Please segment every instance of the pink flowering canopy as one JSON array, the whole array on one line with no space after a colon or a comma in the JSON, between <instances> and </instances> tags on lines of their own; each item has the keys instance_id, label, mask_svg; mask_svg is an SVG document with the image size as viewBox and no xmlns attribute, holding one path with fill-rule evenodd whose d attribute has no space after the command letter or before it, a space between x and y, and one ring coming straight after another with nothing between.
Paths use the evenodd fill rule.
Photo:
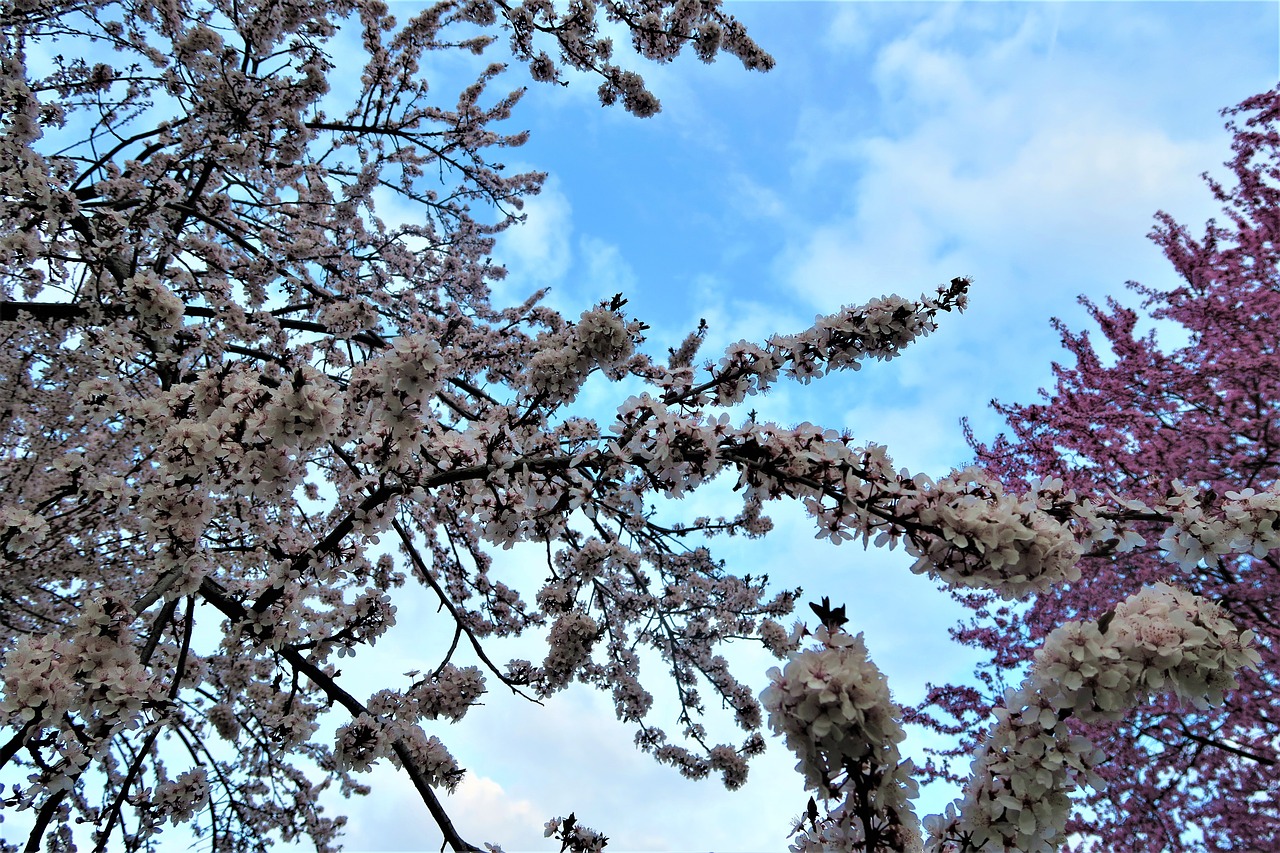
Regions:
<instances>
[{"instance_id":1,"label":"pink flowering canopy","mask_svg":"<svg viewBox=\"0 0 1280 853\"><path fill-rule=\"evenodd\" d=\"M1240 687L1215 708L1188 706L1169 693L1125 715L1084 720L1071 729L1090 738L1110 758L1094 770L1105 783L1085 796L1089 812L1067 822L1080 850L1280 850L1280 567L1274 549L1280 536L1276 481L1280 478L1280 356L1275 343L1280 320L1280 88L1224 111L1234 136L1230 187L1205 177L1223 212L1222 223L1211 221L1200 239L1162 212L1151 237L1174 267L1171 286L1130 286L1143 295L1149 316L1180 328L1188 343L1173 350L1159 346L1154 333L1138 334L1138 313L1110 299L1105 306L1085 302L1101 332L1104 349L1088 334L1057 325L1074 364L1054 366L1058 382L1041 404L996 404L1012 431L989 445L974 443L981 467L1010 485L1055 476L1077 495L1103 501L1112 495L1169 506L1173 524L1153 514L1087 552L1072 582L1048 588L1024 607L1008 607L986 595L961 596L978 618L955 633L959 640L991 655L980 674L991 689L1009 668L1031 660L1064 621L1104 617L1116 600L1154 582L1171 582L1217 603L1228 618L1254 630L1261 666L1240 673ZM997 693L938 689L931 699L960 718L989 709Z\"/></svg>"},{"instance_id":2,"label":"pink flowering canopy","mask_svg":"<svg viewBox=\"0 0 1280 853\"><path fill-rule=\"evenodd\" d=\"M1112 616L1063 624L1047 641L1024 685L1005 696L958 805L922 824L912 809L916 770L899 756L903 713L838 606L816 605L817 630L782 627L798 596L726 568L707 547L711 535L766 535L770 501L802 501L824 539L905 546L922 572L949 586L1016 598L1081 581L1080 555L1138 540L1147 523L1166 526L1164 550L1185 564L1212 553L1270 554L1280 497L1265 484L1206 503L1193 487L1126 498L1075 491L1051 477L1010 486L974 467L932 478L895 468L885 448L809 423L787 428L742 412L748 396L895 356L965 304L970 281L958 277L916 300L890 296L819 317L810 328L735 345L695 367L705 328L659 360L644 351L644 323L627 315L622 295L564 317L539 301L495 307L488 286L504 274L489 252L545 176L509 173L495 158L525 140L504 124L524 92L491 93L499 63L448 100L429 89L420 67L432 51L488 52L498 38L537 81L560 83L568 70L597 76L600 100L646 117L660 108L638 73L615 65L602 20L626 32L643 59L667 62L687 47L708 62L723 51L762 71L773 62L713 0L444 1L398 23L381 0L126 3L19 0L0 11L0 483L1 768L18 781L0 792L3 808L31 812L28 852L88 841L99 849L144 850L167 824L186 823L216 851L262 850L278 839L307 838L320 851L337 849L342 823L317 805L326 787L364 794L359 774L384 760L403 770L453 850L479 849L455 830L438 796L464 774L442 737L494 685L540 699L579 681L608 691L640 748L686 775L741 786L768 724L799 757L800 783L813 794L794 849L973 850L1050 849L1066 836L1071 792L1101 783L1097 748L1069 722L1111 721L1163 696L1201 710L1222 705L1240 673L1258 665L1249 615L1163 584L1111 595ZM413 584L435 596L453 631L432 669L361 697L344 687L337 663L395 625L397 592ZM649 507L684 496L722 476L741 500L723 516L662 525ZM786 662L760 697L731 671L719 649L730 638L754 639ZM335 109L328 88L340 25L358 31L364 55L355 96ZM585 417L575 404L585 385L627 379L644 390L619 397L607 423ZM656 719L640 650L660 658L680 700L676 720ZM608 837L569 814L545 825L564 850L600 850ZM542 660L495 660L493 640L527 633L546 640ZM510 571L500 552L524 541L546 549L545 577ZM388 193L418 211L409 224L384 223L374 202ZM703 724L707 705L727 708L726 738ZM330 707L347 715L332 731L320 722Z\"/></svg>"}]
</instances>

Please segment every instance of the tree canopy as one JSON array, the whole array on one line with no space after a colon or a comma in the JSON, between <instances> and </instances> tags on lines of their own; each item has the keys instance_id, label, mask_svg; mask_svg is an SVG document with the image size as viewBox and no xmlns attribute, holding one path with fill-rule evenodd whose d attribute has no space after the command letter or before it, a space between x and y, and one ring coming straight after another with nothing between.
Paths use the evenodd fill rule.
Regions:
<instances>
[{"instance_id":1,"label":"tree canopy","mask_svg":"<svg viewBox=\"0 0 1280 853\"><path fill-rule=\"evenodd\" d=\"M27 774L2 803L35 814L26 849L145 849L166 823L187 823L217 851L262 850L281 837L336 850L342 824L317 805L326 786L361 791L360 773L381 760L403 769L453 850L479 849L455 830L436 792L453 788L463 772L438 734L494 685L540 699L579 681L606 691L643 750L686 775L741 786L767 723L797 754L810 803L794 844L798 850L1051 850L1065 838L1072 790L1099 783L1100 750L1069 723L1100 724L1165 693L1199 708L1222 703L1239 670L1258 665L1249 620L1192 591L1158 583L1111 596L1112 612L1050 631L1024 685L1004 696L958 804L922 824L913 811L915 768L898 753L902 714L839 605L814 603L815 629L782 626L798 595L724 567L707 538L766 535L770 502L800 501L825 539L905 546L922 572L947 585L1015 598L1079 580L1081 554L1134 544L1144 523L1165 525L1166 551L1185 564L1219 549L1270 553L1280 494L1261 489L1206 505L1191 486L1158 498L1081 496L1054 477L1008 486L975 467L932 478L896 468L885 448L821 426L770 424L746 409L749 396L894 356L966 305L969 280L959 276L915 300L892 295L835 311L798 332L738 343L698 364L702 326L669 353L652 355L622 293L567 317L540 304L493 305L489 285L504 274L489 252L545 176L511 173L494 158L525 140L505 124L524 92L490 93L499 65L442 101L420 69L433 50L484 53L500 37L537 82L561 83L569 72L597 75L600 101L646 117L660 108L636 71L615 65L601 21L623 28L642 59L665 62L687 47L708 62L724 51L754 70L773 62L713 0L440 2L398 23L381 0L139 3L20 0L0 8L0 400L0 614L2 767ZM398 591L412 583L432 592L454 629L434 668L364 697L344 688L337 663L394 625ZM737 502L720 517L661 523L653 503L679 499L719 476L733 481ZM758 698L719 652L730 638L755 640L785 662ZM327 100L341 28L356 28L363 51L357 94L335 114ZM641 652L657 657L680 698L676 719L656 721ZM625 381L612 417L601 424L574 405L587 382ZM566 850L599 850L607 839L569 815L547 823ZM547 638L542 661L493 659L492 641L531 632ZM521 541L545 547L544 577L513 576L500 553ZM419 211L408 225L383 222L376 201L388 192ZM740 733L721 741L702 722L709 703L724 706ZM348 713L335 732L319 728L329 708Z\"/></svg>"}]
</instances>

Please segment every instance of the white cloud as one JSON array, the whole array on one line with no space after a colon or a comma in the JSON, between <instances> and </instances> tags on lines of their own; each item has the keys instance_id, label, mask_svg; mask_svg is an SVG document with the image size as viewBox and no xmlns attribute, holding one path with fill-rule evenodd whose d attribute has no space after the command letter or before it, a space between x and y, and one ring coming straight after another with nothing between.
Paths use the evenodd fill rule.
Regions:
<instances>
[{"instance_id":1,"label":"white cloud","mask_svg":"<svg viewBox=\"0 0 1280 853\"><path fill-rule=\"evenodd\" d=\"M1114 268L1117 234L1140 252L1155 209L1189 203L1204 194L1196 175L1221 156L1215 141L1178 141L1153 123L1123 112L1124 95L1073 83L1069 68L1046 78L1036 57L1044 38L1033 12L1015 32L978 53L962 54L948 47L950 16L942 12L878 53L875 74L890 114L877 132L857 131L850 117L810 118L797 136L805 156L798 175L814 180L833 171L857 170L841 216L827 217L794 243L779 264L792 288L818 305L831 305L833 293L871 295L891 288L910 293L964 271L978 275L980 288L997 277L1057 274L1044 266L1063 255L1076 257L1074 273L1084 275ZM1008 66L1012 79L993 80L992 65Z\"/></svg>"},{"instance_id":2,"label":"white cloud","mask_svg":"<svg viewBox=\"0 0 1280 853\"><path fill-rule=\"evenodd\" d=\"M592 236L583 236L578 243L583 268L579 276L580 282L578 289L581 299L579 309L609 298L618 293L631 294L637 290L637 277L633 268L623 255L617 245Z\"/></svg>"},{"instance_id":3,"label":"white cloud","mask_svg":"<svg viewBox=\"0 0 1280 853\"><path fill-rule=\"evenodd\" d=\"M445 804L459 829L467 837L500 844L508 851L535 849L545 847L544 825L549 816L531 800L512 796L492 779L479 775L467 777L454 793L447 797Z\"/></svg>"},{"instance_id":4,"label":"white cloud","mask_svg":"<svg viewBox=\"0 0 1280 853\"><path fill-rule=\"evenodd\" d=\"M727 345L743 339L761 344L774 333L799 331L810 323L813 318L802 313L791 315L766 299L758 298L720 277L712 274L702 274L695 278L693 306L699 318L705 319L709 325L708 336L700 356L717 358Z\"/></svg>"},{"instance_id":5,"label":"white cloud","mask_svg":"<svg viewBox=\"0 0 1280 853\"><path fill-rule=\"evenodd\" d=\"M745 174L733 173L727 180L731 190L738 196L738 210L745 215L770 220L784 220L788 218L789 210L787 201L777 189L760 182Z\"/></svg>"},{"instance_id":6,"label":"white cloud","mask_svg":"<svg viewBox=\"0 0 1280 853\"><path fill-rule=\"evenodd\" d=\"M553 175L545 183L540 194L526 199L523 210L526 220L509 228L497 238L494 256L508 267L508 278L494 290L519 295L561 281L569 269L572 261L572 206Z\"/></svg>"},{"instance_id":7,"label":"white cloud","mask_svg":"<svg viewBox=\"0 0 1280 853\"><path fill-rule=\"evenodd\" d=\"M632 726L616 722L609 696L577 684L538 707L507 693L493 693L475 714L470 731L449 734L460 760L476 774L501 773L503 788L488 784L474 790L459 808L452 797L448 804L458 827L469 840L498 841L508 853L548 848L541 829L547 819L574 813L581 822L610 836L609 851L652 851L688 849L693 842L703 849L781 849L786 815L798 808L803 799L780 806L775 762L789 768L795 762L779 754L752 770L759 775L753 796L746 792L729 793L714 779L693 783L634 748ZM673 713L659 707L652 721L673 731ZM750 848L742 846L743 829L756 833L761 843ZM648 680L661 689L664 673L652 671ZM783 796L799 796L799 785Z\"/></svg>"},{"instance_id":8,"label":"white cloud","mask_svg":"<svg viewBox=\"0 0 1280 853\"><path fill-rule=\"evenodd\" d=\"M402 773L383 763L362 780L374 789L369 796L342 802L350 819L344 833L344 848L351 853L388 853L439 850L443 837L412 785ZM510 853L544 847L543 825L547 819L532 801L512 796L492 779L469 773L452 794L437 792L459 833L473 843L499 843Z\"/></svg>"},{"instance_id":9,"label":"white cloud","mask_svg":"<svg viewBox=\"0 0 1280 853\"><path fill-rule=\"evenodd\" d=\"M1075 327L1085 322L1075 297L1121 293L1124 281L1168 282L1173 272L1146 238L1155 212L1165 208L1193 226L1214 213L1212 200L1198 175L1227 157L1227 140L1211 107L1196 117L1151 106L1144 94L1159 87L1131 65L1143 60L1139 42L1125 72L1082 40L1058 35L1061 7L990 4L958 14L952 6L937 7L918 20L907 10L908 25L869 58L878 93L877 122L865 123L865 104L831 111L815 104L803 113L795 134L793 178L800 188L839 187L826 207L792 207L786 226L788 245L775 259L775 276L797 297L823 311L892 291L913 297L959 274L974 276L971 309L963 316L943 316L940 331L887 366L874 365L827 399L848 401L850 425L870 439L885 435L903 459L959 464L969 455L956 424L962 415L973 416L981 437L997 424L981 405L989 398L1026 399L1050 380L1050 360L1058 353L1058 337L1047 321L1056 314ZM1139 33L1157 24L1130 23L1126 32Z\"/></svg>"}]
</instances>

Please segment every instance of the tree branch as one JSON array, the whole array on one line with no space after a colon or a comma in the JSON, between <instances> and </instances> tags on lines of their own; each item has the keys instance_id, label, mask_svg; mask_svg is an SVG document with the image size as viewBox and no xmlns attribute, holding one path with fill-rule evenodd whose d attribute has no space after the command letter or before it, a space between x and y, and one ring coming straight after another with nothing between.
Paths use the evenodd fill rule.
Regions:
<instances>
[{"instance_id":1,"label":"tree branch","mask_svg":"<svg viewBox=\"0 0 1280 853\"><path fill-rule=\"evenodd\" d=\"M402 741L396 740L392 746L422 799L443 833L446 842L456 853L483 853L480 849L464 840L455 828L423 772L416 764L412 753ZM339 685L333 677L326 673L295 649L284 647L279 651L282 657L319 687L332 700L343 707L355 718L370 712L363 704ZM199 590L201 595L235 624L245 619L249 611L225 593L215 581L206 577Z\"/></svg>"}]
</instances>

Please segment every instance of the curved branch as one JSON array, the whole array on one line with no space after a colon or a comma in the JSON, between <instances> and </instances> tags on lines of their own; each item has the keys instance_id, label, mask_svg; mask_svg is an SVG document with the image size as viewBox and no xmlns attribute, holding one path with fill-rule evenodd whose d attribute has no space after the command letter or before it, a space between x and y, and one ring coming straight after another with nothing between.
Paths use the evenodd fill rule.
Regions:
<instances>
[{"instance_id":1,"label":"curved branch","mask_svg":"<svg viewBox=\"0 0 1280 853\"><path fill-rule=\"evenodd\" d=\"M402 741L398 740L393 743L394 751L444 836L446 844L459 853L482 853L481 849L463 840L431 787L427 777L416 764L413 754ZM305 675L333 701L343 707L355 718L370 712L363 704L339 685L333 677L326 673L295 649L284 647L279 652L293 668ZM215 581L207 577L202 582L199 592L203 598L229 618L233 625L245 619L250 612L229 596Z\"/></svg>"}]
</instances>

